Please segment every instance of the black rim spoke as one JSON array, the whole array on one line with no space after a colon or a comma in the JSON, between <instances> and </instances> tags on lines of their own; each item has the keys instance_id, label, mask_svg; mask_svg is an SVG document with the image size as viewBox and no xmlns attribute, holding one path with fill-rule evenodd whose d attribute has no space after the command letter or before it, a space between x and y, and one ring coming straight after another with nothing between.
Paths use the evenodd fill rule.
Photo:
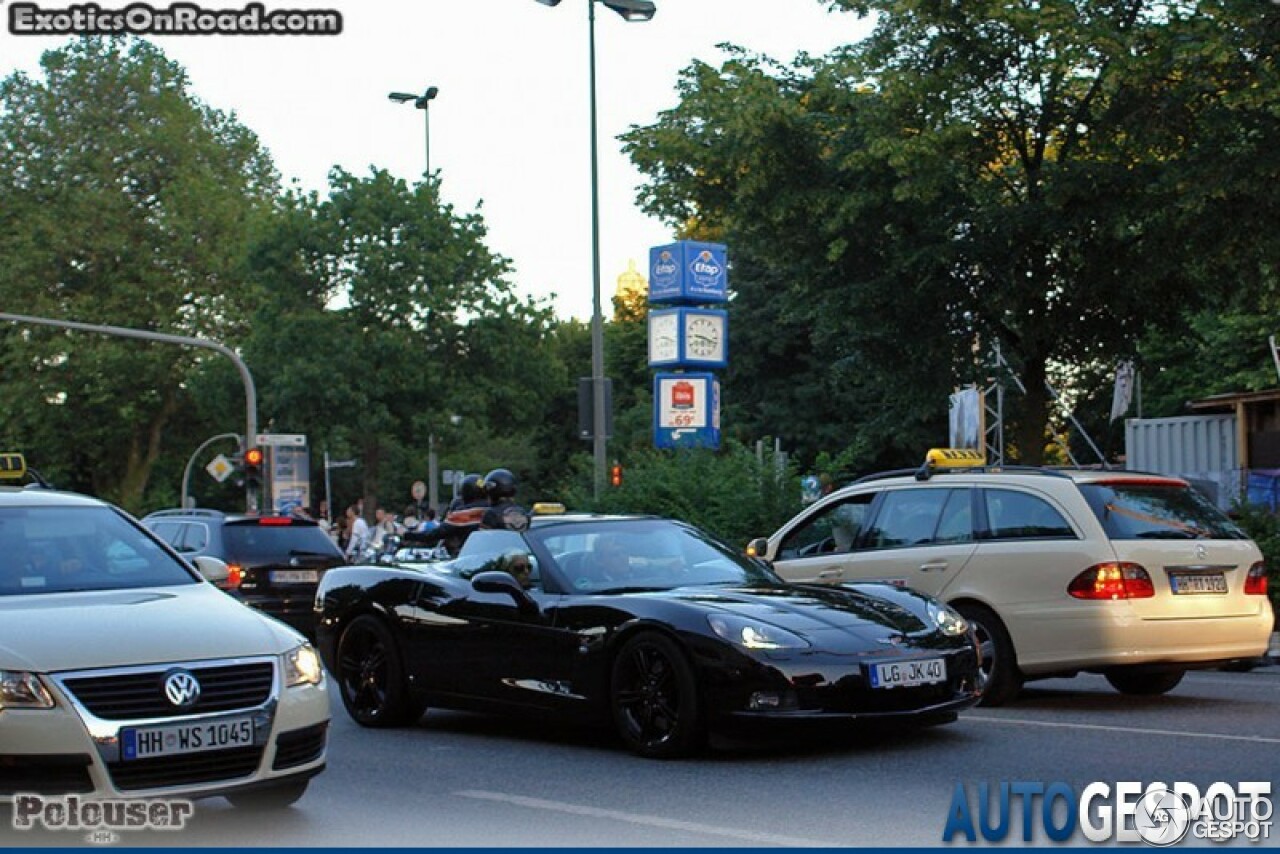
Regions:
<instances>
[{"instance_id":1,"label":"black rim spoke","mask_svg":"<svg viewBox=\"0 0 1280 854\"><path fill-rule=\"evenodd\" d=\"M671 738L679 723L679 692L676 671L664 651L647 644L641 644L632 649L624 662L623 678L615 695L615 702L634 740L649 747L658 745Z\"/></svg>"}]
</instances>

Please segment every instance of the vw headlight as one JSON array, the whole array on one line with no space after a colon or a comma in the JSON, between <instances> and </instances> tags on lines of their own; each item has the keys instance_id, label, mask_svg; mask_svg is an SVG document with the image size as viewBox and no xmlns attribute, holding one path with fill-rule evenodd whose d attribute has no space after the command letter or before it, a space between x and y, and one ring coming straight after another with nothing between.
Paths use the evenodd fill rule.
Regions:
<instances>
[{"instance_id":1,"label":"vw headlight","mask_svg":"<svg viewBox=\"0 0 1280 854\"><path fill-rule=\"evenodd\" d=\"M302 644L284 655L286 685L290 687L307 684L318 685L323 681L324 676L322 663L316 650L309 644Z\"/></svg>"},{"instance_id":2,"label":"vw headlight","mask_svg":"<svg viewBox=\"0 0 1280 854\"><path fill-rule=\"evenodd\" d=\"M943 605L931 602L928 606L928 612L933 625L945 635L954 637L963 635L968 631L969 626L966 620L953 610Z\"/></svg>"},{"instance_id":3,"label":"vw headlight","mask_svg":"<svg viewBox=\"0 0 1280 854\"><path fill-rule=\"evenodd\" d=\"M799 649L808 647L809 643L799 636L787 630L765 623L737 616L714 614L708 616L708 621L714 633L725 640L748 649L759 650Z\"/></svg>"},{"instance_id":4,"label":"vw headlight","mask_svg":"<svg viewBox=\"0 0 1280 854\"><path fill-rule=\"evenodd\" d=\"M51 695L37 676L29 672L0 670L0 711L7 709L53 709L54 703Z\"/></svg>"}]
</instances>

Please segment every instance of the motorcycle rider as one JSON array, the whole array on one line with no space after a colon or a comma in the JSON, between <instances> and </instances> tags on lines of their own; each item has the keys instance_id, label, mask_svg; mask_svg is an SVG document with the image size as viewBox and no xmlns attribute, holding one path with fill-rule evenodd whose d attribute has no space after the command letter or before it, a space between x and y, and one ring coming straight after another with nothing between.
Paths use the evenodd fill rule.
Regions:
<instances>
[{"instance_id":1,"label":"motorcycle rider","mask_svg":"<svg viewBox=\"0 0 1280 854\"><path fill-rule=\"evenodd\" d=\"M482 519L490 504L485 492L483 479L479 475L471 474L463 478L459 488L459 496L450 506L443 521L432 531L406 535L406 540L430 546L443 545L451 557L455 557L472 531L480 527Z\"/></svg>"},{"instance_id":2,"label":"motorcycle rider","mask_svg":"<svg viewBox=\"0 0 1280 854\"><path fill-rule=\"evenodd\" d=\"M492 506L484 514L479 527L490 529L503 529L522 531L528 529L530 518L529 511L515 502L514 497L517 490L517 482L515 477L508 469L498 468L488 473L484 479L484 488Z\"/></svg>"}]
</instances>

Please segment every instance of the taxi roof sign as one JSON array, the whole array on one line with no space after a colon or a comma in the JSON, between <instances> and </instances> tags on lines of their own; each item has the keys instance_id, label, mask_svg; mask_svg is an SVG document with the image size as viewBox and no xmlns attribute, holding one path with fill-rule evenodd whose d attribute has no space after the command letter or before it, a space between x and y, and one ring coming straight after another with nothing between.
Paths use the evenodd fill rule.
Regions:
<instances>
[{"instance_id":1,"label":"taxi roof sign","mask_svg":"<svg viewBox=\"0 0 1280 854\"><path fill-rule=\"evenodd\" d=\"M0 453L0 479L9 480L19 480L25 477L27 473L27 468L24 456L19 453Z\"/></svg>"},{"instance_id":2,"label":"taxi roof sign","mask_svg":"<svg viewBox=\"0 0 1280 854\"><path fill-rule=\"evenodd\" d=\"M917 480L924 481L930 479L934 471L942 469L966 469L979 468L986 465L985 452L976 449L956 448L933 448L928 451L924 462L916 472L915 476Z\"/></svg>"},{"instance_id":3,"label":"taxi roof sign","mask_svg":"<svg viewBox=\"0 0 1280 854\"><path fill-rule=\"evenodd\" d=\"M986 459L985 453L977 449L961 448L934 448L929 450L926 456L926 465L936 468L966 468L986 465Z\"/></svg>"}]
</instances>

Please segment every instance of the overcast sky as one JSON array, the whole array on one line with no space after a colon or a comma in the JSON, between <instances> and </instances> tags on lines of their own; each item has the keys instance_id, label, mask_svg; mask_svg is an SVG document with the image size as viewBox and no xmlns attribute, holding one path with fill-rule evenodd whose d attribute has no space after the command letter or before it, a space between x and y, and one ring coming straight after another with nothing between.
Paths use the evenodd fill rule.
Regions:
<instances>
[{"instance_id":1,"label":"overcast sky","mask_svg":"<svg viewBox=\"0 0 1280 854\"><path fill-rule=\"evenodd\" d=\"M431 168L441 174L443 198L463 213L479 208L489 227L489 247L514 261L515 281L523 292L540 296L555 294L558 315L588 318L591 310L591 273L587 0L565 0L553 9L530 0L291 0L287 3L266 1L266 9L334 8L343 14L344 32L336 37L159 36L153 40L189 71L196 95L219 109L232 111L263 140L284 179L324 193L328 169L335 165L362 176L374 165L416 181L424 167L424 113L388 100L389 91L420 92L433 85L440 90L430 109ZM724 55L715 46L725 41L786 61L803 51L818 54L865 36L870 24L847 13L829 13L818 0L657 0L658 14L648 23L629 23L599 4L596 21L602 287L606 312L618 276L633 258L643 272L649 247L672 240L671 231L639 211L633 199L641 178L621 151L616 137L633 125L651 124L661 110L675 106L677 73L695 58L718 66ZM37 70L40 53L65 43L66 38L10 35L7 25L0 37L0 75ZM241 0L204 0L207 9L242 8ZM41 10L66 8L71 0L41 0ZM101 9L123 9L127 1L96 0Z\"/></svg>"}]
</instances>

